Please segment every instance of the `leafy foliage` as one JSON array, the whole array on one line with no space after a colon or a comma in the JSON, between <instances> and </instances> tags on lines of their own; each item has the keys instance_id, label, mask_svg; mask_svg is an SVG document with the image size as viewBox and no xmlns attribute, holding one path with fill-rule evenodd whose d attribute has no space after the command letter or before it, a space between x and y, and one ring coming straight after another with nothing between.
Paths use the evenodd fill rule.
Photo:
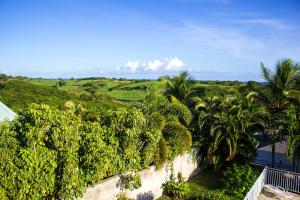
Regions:
<instances>
[{"instance_id":1,"label":"leafy foliage","mask_svg":"<svg viewBox=\"0 0 300 200\"><path fill-rule=\"evenodd\" d=\"M217 97L204 99L198 98L196 99L196 108L198 111L198 122L200 135L197 136L200 141L200 148L204 153L206 161L208 161L209 165L213 165L217 169L221 167L224 163L224 161L232 161L238 157L243 161L251 160L254 157L257 143L253 132L260 124L260 118L263 119L265 113L263 109L259 107L249 98L241 99L230 96L228 96L223 99Z\"/></svg>"},{"instance_id":2,"label":"leafy foliage","mask_svg":"<svg viewBox=\"0 0 300 200\"><path fill-rule=\"evenodd\" d=\"M219 190L210 190L198 185L198 184L194 183L184 182L184 180L180 180L180 178L179 177L177 182L174 178L169 181L164 184L163 184L162 188L164 189L164 195L158 199L161 200L175 199L196 200L228 200L232 199L232 198L226 195L223 191Z\"/></svg>"},{"instance_id":3,"label":"leafy foliage","mask_svg":"<svg viewBox=\"0 0 300 200\"><path fill-rule=\"evenodd\" d=\"M120 179L120 183L121 189L127 189L132 190L140 188L142 184L141 181L141 179L138 173L133 173L135 174L129 174L121 175Z\"/></svg>"},{"instance_id":4,"label":"leafy foliage","mask_svg":"<svg viewBox=\"0 0 300 200\"><path fill-rule=\"evenodd\" d=\"M175 158L175 156L182 154L190 149L190 148L192 144L192 139L191 134L187 129L187 128L180 124L175 122L171 122L167 124L166 125L162 131L163 132L163 136L165 139L170 149L169 156L170 154L171 158Z\"/></svg>"},{"instance_id":5,"label":"leafy foliage","mask_svg":"<svg viewBox=\"0 0 300 200\"><path fill-rule=\"evenodd\" d=\"M248 165L238 165L234 164L233 166L227 168L227 169L224 173L224 179L223 181L225 190L228 195L235 197L238 199L243 199L246 194L250 189L256 180L258 176L259 172L253 169Z\"/></svg>"},{"instance_id":6,"label":"leafy foliage","mask_svg":"<svg viewBox=\"0 0 300 200\"><path fill-rule=\"evenodd\" d=\"M180 199L186 196L189 191L188 185L182 178L180 172L177 176L177 182L174 176L173 171L170 178L170 180L163 184L162 187L164 191L164 194L170 197L171 197L176 200Z\"/></svg>"},{"instance_id":7,"label":"leafy foliage","mask_svg":"<svg viewBox=\"0 0 300 200\"><path fill-rule=\"evenodd\" d=\"M142 169L154 164L158 167L189 150L192 145L199 147L204 162L218 170L228 165L233 165L224 173L226 194L221 191L210 191L183 181L178 176L177 181L173 178L163 186L165 190L172 198L195 199L228 199L227 194L241 199L256 179L256 173L248 166L235 165L239 163L247 163L254 157L257 145L254 132L267 128L273 131L273 143L287 135L288 141L287 156L293 161L300 156L299 122L300 116L299 88L300 84L299 65L288 59L278 62L273 72L262 65L262 74L267 82L263 84L254 82L244 84L236 82L219 82L215 81L203 82L195 81L185 72L173 77L165 77L158 81L135 80L97 78L70 80L46 80L0 75L0 99L21 114L15 121L0 123L0 199L73 199L81 196L83 189L108 177ZM132 189L140 186L140 178L133 176L125 176L125 188ZM32 104L27 110L26 105L43 102L50 105ZM114 99L131 101L124 103ZM125 199L124 195L119 197Z\"/></svg>"},{"instance_id":8,"label":"leafy foliage","mask_svg":"<svg viewBox=\"0 0 300 200\"><path fill-rule=\"evenodd\" d=\"M81 195L84 188L105 178L131 170L138 170L147 166L152 163L155 163L156 153L162 134L160 128L163 127L152 118L147 119L142 112L137 109L125 110L127 109L121 109L98 114L102 116L98 120L91 122L86 122L76 115L74 110L65 110L52 109L46 105L42 105L32 104L29 109L13 122L0 123L0 128L1 132L0 139L0 151L2 154L0 162L1 175L0 186L2 199L42 199L46 198L63 199L72 199ZM135 184L130 186L136 187L139 185L138 178L134 177Z\"/></svg>"},{"instance_id":9,"label":"leafy foliage","mask_svg":"<svg viewBox=\"0 0 300 200\"><path fill-rule=\"evenodd\" d=\"M294 127L299 127L299 118L300 89L299 85L300 75L300 65L294 62L290 59L285 59L278 62L275 66L273 71L267 68L262 64L261 65L262 73L266 81L266 87L262 90L258 92L258 97L268 110L270 117L267 125L269 129L273 130L272 141L272 165L274 166L275 161L274 157L275 145L276 142L284 137L284 136L289 135L288 137L292 137L295 133L296 128ZM293 142L289 138L288 157L294 157L293 148L291 148ZM293 118L298 120L292 120L291 106L295 106L297 108Z\"/></svg>"},{"instance_id":10,"label":"leafy foliage","mask_svg":"<svg viewBox=\"0 0 300 200\"><path fill-rule=\"evenodd\" d=\"M228 200L232 199L232 198L224 193L225 192L219 191L215 191L209 190L192 183L189 183L189 191L191 191L187 194L186 195L184 199L189 200Z\"/></svg>"}]
</instances>

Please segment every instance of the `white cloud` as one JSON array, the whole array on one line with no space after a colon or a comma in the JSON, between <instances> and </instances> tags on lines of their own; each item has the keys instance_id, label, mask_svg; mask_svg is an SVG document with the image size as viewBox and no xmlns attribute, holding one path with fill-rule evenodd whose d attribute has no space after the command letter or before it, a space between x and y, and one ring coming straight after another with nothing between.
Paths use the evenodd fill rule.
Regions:
<instances>
[{"instance_id":1,"label":"white cloud","mask_svg":"<svg viewBox=\"0 0 300 200\"><path fill-rule=\"evenodd\" d=\"M256 51L264 47L264 45L261 41L254 38L250 37L239 30L207 25L198 25L187 23L183 28L179 30L179 34L182 38L182 39L192 43L193 45L197 44L197 45L210 50L222 50L231 54L235 57L240 57L244 55L248 55L250 51L251 52Z\"/></svg>"},{"instance_id":2,"label":"white cloud","mask_svg":"<svg viewBox=\"0 0 300 200\"><path fill-rule=\"evenodd\" d=\"M143 64L145 72L146 71L148 70L155 71L162 67L163 65L162 61L158 60L152 60L154 61L149 61Z\"/></svg>"},{"instance_id":3,"label":"white cloud","mask_svg":"<svg viewBox=\"0 0 300 200\"><path fill-rule=\"evenodd\" d=\"M175 57L171 58L166 58L165 62L166 60L166 63L165 70L170 71L179 71L184 65L183 61L181 61L178 57Z\"/></svg>"},{"instance_id":4,"label":"white cloud","mask_svg":"<svg viewBox=\"0 0 300 200\"><path fill-rule=\"evenodd\" d=\"M132 72L132 73L136 72L136 71L138 68L140 64L139 61L128 61L125 65L125 69L126 69Z\"/></svg>"},{"instance_id":5,"label":"white cloud","mask_svg":"<svg viewBox=\"0 0 300 200\"><path fill-rule=\"evenodd\" d=\"M280 21L281 20L273 19L240 19L238 20L230 20L231 22L245 24L246 24L263 25L282 30L286 30L290 28L287 24Z\"/></svg>"},{"instance_id":6,"label":"white cloud","mask_svg":"<svg viewBox=\"0 0 300 200\"><path fill-rule=\"evenodd\" d=\"M150 60L145 62L142 65L141 62L137 60L133 61L129 61L121 68L116 68L115 71L120 72L123 70L133 73L144 71L177 71L181 70L184 66L184 62L182 60L175 56L176 57L171 57L167 58Z\"/></svg>"},{"instance_id":7,"label":"white cloud","mask_svg":"<svg viewBox=\"0 0 300 200\"><path fill-rule=\"evenodd\" d=\"M149 61L143 64L145 72L146 71L155 71L159 70L166 71L179 71L184 65L183 61L181 60L177 57L171 57L169 58L165 58L160 60L156 59L156 60Z\"/></svg>"}]
</instances>

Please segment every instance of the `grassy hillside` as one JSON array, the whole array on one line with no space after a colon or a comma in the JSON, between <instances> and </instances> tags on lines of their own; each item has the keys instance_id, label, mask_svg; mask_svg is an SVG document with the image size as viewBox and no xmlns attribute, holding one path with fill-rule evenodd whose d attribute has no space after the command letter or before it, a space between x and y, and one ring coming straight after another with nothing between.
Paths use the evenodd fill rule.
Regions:
<instances>
[{"instance_id":1,"label":"grassy hillside","mask_svg":"<svg viewBox=\"0 0 300 200\"><path fill-rule=\"evenodd\" d=\"M149 81L151 80L132 80L118 79L98 78L76 79L63 80L59 79L43 79L15 78L11 77L0 82L0 100L17 112L22 110L27 107L30 103L44 103L59 108L63 106L66 101L70 100L74 102L75 104L84 103L86 108L94 111L98 110L130 105L134 102L143 100L149 90L163 91L165 89L167 80L166 79ZM238 89L245 84L237 82L218 82L214 81L204 82L196 81L197 85L203 88L203 91L211 96L231 93L234 94L238 93Z\"/></svg>"},{"instance_id":2,"label":"grassy hillside","mask_svg":"<svg viewBox=\"0 0 300 200\"><path fill-rule=\"evenodd\" d=\"M14 79L6 81L0 90L0 100L2 101L15 111L22 110L27 104L34 103L42 103L40 102L46 103L52 106L56 106L63 105L65 101L70 100L76 101L76 99L65 92L46 86L41 86L35 85L27 81Z\"/></svg>"},{"instance_id":3,"label":"grassy hillside","mask_svg":"<svg viewBox=\"0 0 300 200\"><path fill-rule=\"evenodd\" d=\"M122 105L117 101L106 95L91 95L87 92L84 96L77 93L73 93L68 90L59 89L55 87L53 87L53 83L56 83L56 81L50 80L39 80L39 84L33 84L31 80L23 79L15 79L13 78L1 83L0 88L0 100L16 112L22 111L24 109L31 103L44 103L49 105L55 107L59 108L63 106L65 102L71 100L76 104L84 102L87 109L99 110L103 109L116 107Z\"/></svg>"},{"instance_id":4,"label":"grassy hillside","mask_svg":"<svg viewBox=\"0 0 300 200\"><path fill-rule=\"evenodd\" d=\"M117 100L128 101L138 101L143 100L147 92L150 88L154 88L158 90L163 90L165 86L166 81L151 81L129 80L120 80L112 79L101 78L97 79L87 79L69 80L65 80L66 85L59 87L59 89L67 92L70 94L74 94L78 95L92 93L90 92L105 94L114 98ZM30 82L34 84L45 86L56 87L58 80L36 79L31 79Z\"/></svg>"}]
</instances>

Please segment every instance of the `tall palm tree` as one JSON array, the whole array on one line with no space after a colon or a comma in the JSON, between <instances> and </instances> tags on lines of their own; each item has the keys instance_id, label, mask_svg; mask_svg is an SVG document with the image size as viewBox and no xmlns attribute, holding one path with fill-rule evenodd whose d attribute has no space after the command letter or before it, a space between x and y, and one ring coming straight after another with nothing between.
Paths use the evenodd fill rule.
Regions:
<instances>
[{"instance_id":1,"label":"tall palm tree","mask_svg":"<svg viewBox=\"0 0 300 200\"><path fill-rule=\"evenodd\" d=\"M257 143L251 128L256 123L254 122L255 116L258 118L259 114L252 107L252 100L247 103L241 103L247 100L245 99L240 99L230 96L221 99L217 97L202 99L198 97L193 99L196 101L196 108L199 112L198 124L200 131L200 145L209 164L214 166L216 169L220 168L225 161L232 161L238 155L244 159L249 159L254 156L255 148Z\"/></svg>"},{"instance_id":2,"label":"tall palm tree","mask_svg":"<svg viewBox=\"0 0 300 200\"><path fill-rule=\"evenodd\" d=\"M185 72L182 72L178 75L168 79L166 88L165 93L166 96L172 96L179 100L181 102L188 106L190 106L191 100L191 98L197 94L198 95L202 92L202 88L192 80L188 72L184 71Z\"/></svg>"},{"instance_id":3,"label":"tall palm tree","mask_svg":"<svg viewBox=\"0 0 300 200\"><path fill-rule=\"evenodd\" d=\"M278 62L275 67L273 71L265 67L263 63L261 63L261 67L263 78L265 79L267 88L269 89L267 98L264 94L266 101L267 101L269 109L274 112L280 111L289 103L287 98L299 98L300 90L299 86L297 88L298 81L300 77L300 65L294 62L290 59L285 59Z\"/></svg>"},{"instance_id":4,"label":"tall palm tree","mask_svg":"<svg viewBox=\"0 0 300 200\"><path fill-rule=\"evenodd\" d=\"M181 101L185 101L188 96L190 95L191 91L191 86L192 86L190 77L188 73L189 72L181 72L178 76L174 76L174 77L168 79L167 83L167 87L165 92L166 94L167 95L176 97L177 99Z\"/></svg>"},{"instance_id":5,"label":"tall palm tree","mask_svg":"<svg viewBox=\"0 0 300 200\"><path fill-rule=\"evenodd\" d=\"M292 160L293 168L294 171L297 171L296 163L297 162L295 161L300 159L300 127L299 120L297 117L297 110L295 106L291 104L284 112L285 114L285 118L283 123L281 124L285 124L285 131L289 132L288 133L288 141L286 153L287 153L287 158L291 160ZM300 114L299 112L298 115Z\"/></svg>"},{"instance_id":6,"label":"tall palm tree","mask_svg":"<svg viewBox=\"0 0 300 200\"><path fill-rule=\"evenodd\" d=\"M262 91L259 91L259 97L265 105L268 110L270 114L270 118L269 127L273 130L272 141L272 165L274 168L275 160L275 144L281 136L280 134L283 130L282 131L283 127L278 119L282 118L283 111L287 108L290 102L294 100L299 101L300 97L299 79L300 75L300 65L294 62L290 59L285 59L278 62L275 67L273 71L267 68L261 62L261 68L263 77L266 82L266 90Z\"/></svg>"}]
</instances>

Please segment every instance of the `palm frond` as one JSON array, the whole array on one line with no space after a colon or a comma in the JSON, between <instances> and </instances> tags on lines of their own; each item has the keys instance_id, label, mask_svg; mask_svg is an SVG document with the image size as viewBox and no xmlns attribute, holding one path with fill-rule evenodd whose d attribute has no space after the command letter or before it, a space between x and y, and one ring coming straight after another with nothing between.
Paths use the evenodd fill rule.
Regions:
<instances>
[{"instance_id":1,"label":"palm frond","mask_svg":"<svg viewBox=\"0 0 300 200\"><path fill-rule=\"evenodd\" d=\"M267 82L271 82L272 80L271 79L272 75L271 71L267 68L265 67L263 63L261 63L261 68L263 77Z\"/></svg>"},{"instance_id":2,"label":"palm frond","mask_svg":"<svg viewBox=\"0 0 300 200\"><path fill-rule=\"evenodd\" d=\"M299 102L300 100L300 91L296 90L290 90L288 91L284 91L283 93L286 97L298 100Z\"/></svg>"}]
</instances>

